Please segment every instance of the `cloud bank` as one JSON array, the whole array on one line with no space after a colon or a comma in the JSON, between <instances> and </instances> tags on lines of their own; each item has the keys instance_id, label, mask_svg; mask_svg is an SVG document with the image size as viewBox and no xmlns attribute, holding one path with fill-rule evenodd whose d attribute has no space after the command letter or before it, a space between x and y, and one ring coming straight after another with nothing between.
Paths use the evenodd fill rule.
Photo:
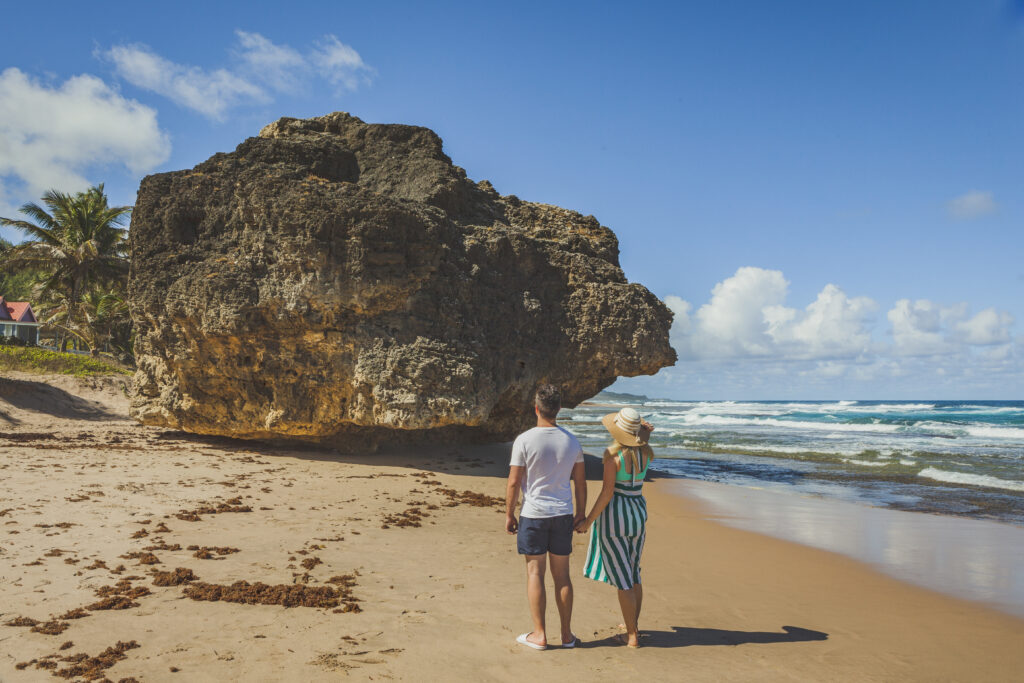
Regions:
<instances>
[{"instance_id":1,"label":"cloud bank","mask_svg":"<svg viewBox=\"0 0 1024 683\"><path fill-rule=\"evenodd\" d=\"M237 43L230 51L233 63L230 68L205 69L197 66L176 63L159 55L145 44L122 44L99 52L99 56L113 64L116 75L135 86L154 92L214 120L223 120L228 110L239 106L270 103L279 94L293 95L308 87L317 78L323 79L339 90L354 90L362 84L370 82L375 72L361 57L355 49L341 42L336 36L328 35L303 51L284 45L276 44L260 34L236 30Z\"/></svg>"},{"instance_id":2,"label":"cloud bank","mask_svg":"<svg viewBox=\"0 0 1024 683\"><path fill-rule=\"evenodd\" d=\"M709 300L698 308L676 295L664 299L675 315L671 337L681 361L652 379L619 380L618 389L676 397L717 398L885 398L968 395L974 398L1007 394L1024 383L1024 365L1020 361L1024 337L1014 339L1012 315L989 308L973 314L966 303L945 305L924 299L899 299L880 317L878 303L867 297L849 296L836 284L826 284L812 301L802 308L786 305L789 285L781 271L745 266L712 288Z\"/></svg>"},{"instance_id":3,"label":"cloud bank","mask_svg":"<svg viewBox=\"0 0 1024 683\"><path fill-rule=\"evenodd\" d=\"M145 173L167 160L170 154L170 139L158 126L156 111L120 94L99 78L89 75L74 76L59 85L36 81L15 67L0 72L0 202L14 194L10 183L20 186L17 194L36 198L51 187L65 191L82 190L90 184L85 175L87 168L105 165L122 166L135 175ZM15 217L9 212L1 215Z\"/></svg>"}]
</instances>

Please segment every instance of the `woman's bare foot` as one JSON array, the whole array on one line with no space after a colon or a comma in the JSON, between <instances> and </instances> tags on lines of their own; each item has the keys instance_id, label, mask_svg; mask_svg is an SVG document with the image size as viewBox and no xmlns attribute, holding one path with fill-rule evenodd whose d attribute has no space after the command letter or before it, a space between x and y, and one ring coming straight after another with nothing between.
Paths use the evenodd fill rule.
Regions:
<instances>
[{"instance_id":1,"label":"woman's bare foot","mask_svg":"<svg viewBox=\"0 0 1024 683\"><path fill-rule=\"evenodd\" d=\"M613 637L613 640L618 643L632 649L636 649L640 646L637 637L635 636L631 638L628 634L624 633L623 634L619 634Z\"/></svg>"}]
</instances>

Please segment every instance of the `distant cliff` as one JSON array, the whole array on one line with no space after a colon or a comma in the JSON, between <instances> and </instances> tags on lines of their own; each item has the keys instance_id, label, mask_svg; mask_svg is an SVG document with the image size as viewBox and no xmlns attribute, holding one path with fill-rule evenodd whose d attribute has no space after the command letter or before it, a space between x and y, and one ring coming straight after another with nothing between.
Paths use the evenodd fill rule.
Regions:
<instances>
[{"instance_id":1,"label":"distant cliff","mask_svg":"<svg viewBox=\"0 0 1024 683\"><path fill-rule=\"evenodd\" d=\"M486 180L475 184L442 152L442 140L428 128L369 124L342 112L306 120L282 118L228 153L217 154L193 169L149 176L142 181L131 225L130 305L137 329L135 390L131 413L143 423L244 438L291 438L326 443L348 450L437 439L506 439L533 421L532 392L541 381L561 385L567 407L592 396L621 376L652 374L676 360L669 342L670 310L643 286L627 282L618 264L617 237L591 216L498 194Z\"/></svg>"}]
</instances>

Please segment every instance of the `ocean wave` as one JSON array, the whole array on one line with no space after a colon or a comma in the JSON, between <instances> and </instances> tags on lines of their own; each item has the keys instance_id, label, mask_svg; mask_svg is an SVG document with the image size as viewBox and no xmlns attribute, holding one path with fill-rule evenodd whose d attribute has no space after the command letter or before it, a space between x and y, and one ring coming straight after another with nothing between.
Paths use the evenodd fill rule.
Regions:
<instances>
[{"instance_id":1,"label":"ocean wave","mask_svg":"<svg viewBox=\"0 0 1024 683\"><path fill-rule=\"evenodd\" d=\"M928 467L920 472L918 476L942 482L963 484L1024 492L1024 481L1006 480L991 476L947 471L932 467Z\"/></svg>"},{"instance_id":2,"label":"ocean wave","mask_svg":"<svg viewBox=\"0 0 1024 683\"><path fill-rule=\"evenodd\" d=\"M719 415L697 415L690 413L685 416L684 422L689 425L696 426L764 426L795 430L868 432L891 433L906 429L904 425L879 423L830 423L795 420L780 420L772 418L742 418Z\"/></svg>"},{"instance_id":3,"label":"ocean wave","mask_svg":"<svg viewBox=\"0 0 1024 683\"><path fill-rule=\"evenodd\" d=\"M890 461L884 461L880 462L876 461L870 461L854 458L842 458L842 461L851 464L873 467L884 467L894 464Z\"/></svg>"},{"instance_id":4,"label":"ocean wave","mask_svg":"<svg viewBox=\"0 0 1024 683\"><path fill-rule=\"evenodd\" d=\"M991 438L1003 438L1024 439L1024 428L1010 427L1003 427L981 425L977 426L969 426L964 429L971 436Z\"/></svg>"}]
</instances>

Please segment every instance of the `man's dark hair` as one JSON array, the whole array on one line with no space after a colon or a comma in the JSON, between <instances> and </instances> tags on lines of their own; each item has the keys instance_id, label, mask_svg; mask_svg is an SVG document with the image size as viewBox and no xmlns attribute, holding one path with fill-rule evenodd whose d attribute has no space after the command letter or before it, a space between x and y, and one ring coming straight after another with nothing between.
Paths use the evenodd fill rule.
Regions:
<instances>
[{"instance_id":1,"label":"man's dark hair","mask_svg":"<svg viewBox=\"0 0 1024 683\"><path fill-rule=\"evenodd\" d=\"M561 406L561 400L559 388L551 384L543 384L537 390L535 396L535 404L542 417L549 420L553 420L556 418Z\"/></svg>"}]
</instances>

